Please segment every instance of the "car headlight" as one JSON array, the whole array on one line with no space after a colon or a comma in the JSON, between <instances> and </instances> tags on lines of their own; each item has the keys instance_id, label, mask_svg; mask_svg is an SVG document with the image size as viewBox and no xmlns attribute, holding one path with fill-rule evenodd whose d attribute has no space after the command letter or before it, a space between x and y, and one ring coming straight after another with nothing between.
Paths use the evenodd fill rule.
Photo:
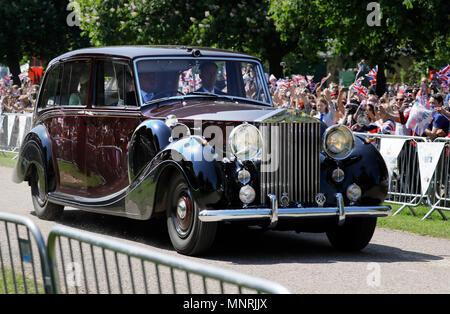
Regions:
<instances>
[{"instance_id":1,"label":"car headlight","mask_svg":"<svg viewBox=\"0 0 450 314\"><path fill-rule=\"evenodd\" d=\"M337 160L341 160L347 158L352 152L354 148L355 144L355 139L353 134L351 130L345 126L341 125L335 125L330 127L325 131L323 147L326 154L332 158Z\"/></svg>"},{"instance_id":2,"label":"car headlight","mask_svg":"<svg viewBox=\"0 0 450 314\"><path fill-rule=\"evenodd\" d=\"M262 137L258 129L254 126L250 124L245 123L238 126L234 128L229 137L229 144L231 151L238 159L242 161L251 160L257 158L261 154L262 146Z\"/></svg>"}]
</instances>

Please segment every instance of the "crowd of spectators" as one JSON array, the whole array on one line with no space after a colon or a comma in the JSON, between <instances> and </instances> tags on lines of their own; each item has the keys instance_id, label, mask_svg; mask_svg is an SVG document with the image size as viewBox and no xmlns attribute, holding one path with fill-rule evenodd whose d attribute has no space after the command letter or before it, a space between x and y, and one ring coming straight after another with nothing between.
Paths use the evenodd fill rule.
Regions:
<instances>
[{"instance_id":1,"label":"crowd of spectators","mask_svg":"<svg viewBox=\"0 0 450 314\"><path fill-rule=\"evenodd\" d=\"M9 113L28 113L32 112L35 106L39 89L39 85L34 85L32 81L26 77L21 81L21 85L14 85L11 80L0 79L0 114Z\"/></svg>"},{"instance_id":2,"label":"crowd of spectators","mask_svg":"<svg viewBox=\"0 0 450 314\"><path fill-rule=\"evenodd\" d=\"M329 126L336 124L343 124L358 132L368 132L372 133L419 136L429 137L432 141L437 137L450 137L450 111L448 102L450 95L447 88L443 89L435 84L430 84L426 78L422 79L421 84L417 86L396 84L387 86L386 91L381 98L376 95L374 85L368 88L355 84L348 87L341 86L333 82L326 88L322 87L323 82L317 87L311 80L307 80L300 75L295 75L289 78L278 80L272 75L269 80L272 97L275 106L289 107L294 108L319 119Z\"/></svg>"}]
</instances>

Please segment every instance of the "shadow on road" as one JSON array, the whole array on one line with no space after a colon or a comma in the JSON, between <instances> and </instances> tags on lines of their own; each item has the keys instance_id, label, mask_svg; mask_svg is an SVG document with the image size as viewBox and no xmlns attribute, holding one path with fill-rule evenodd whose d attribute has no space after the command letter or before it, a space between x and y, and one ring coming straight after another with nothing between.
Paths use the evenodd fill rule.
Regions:
<instances>
[{"instance_id":1,"label":"shadow on road","mask_svg":"<svg viewBox=\"0 0 450 314\"><path fill-rule=\"evenodd\" d=\"M266 231L256 228L249 228L237 225L221 225L213 246L209 251L198 259L206 260L228 261L235 264L250 265L268 265L288 263L324 263L347 262L374 262L383 263L406 262L423 262L441 260L443 257L403 250L392 246L376 244L370 244L360 252L347 253L338 251L331 247L325 234L301 233L290 231ZM90 213L84 211L71 209L65 211L63 216L55 222L71 227L99 234L148 245L149 249L156 248L170 251L174 251L169 239L165 219L153 219L149 221L138 221L126 218Z\"/></svg>"}]
</instances>

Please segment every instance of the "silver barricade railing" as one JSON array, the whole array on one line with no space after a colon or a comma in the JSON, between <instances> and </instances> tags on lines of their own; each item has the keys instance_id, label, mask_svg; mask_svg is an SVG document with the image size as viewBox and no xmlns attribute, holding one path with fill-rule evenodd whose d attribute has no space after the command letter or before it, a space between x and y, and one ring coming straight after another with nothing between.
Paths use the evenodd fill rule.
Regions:
<instances>
[{"instance_id":1,"label":"silver barricade railing","mask_svg":"<svg viewBox=\"0 0 450 314\"><path fill-rule=\"evenodd\" d=\"M39 294L44 293L54 293L54 284L48 256L44 240L40 231L34 222L29 218L12 214L0 212L0 293L28 294L33 293Z\"/></svg>"},{"instance_id":2,"label":"silver barricade railing","mask_svg":"<svg viewBox=\"0 0 450 314\"><path fill-rule=\"evenodd\" d=\"M31 130L32 122L32 113L17 114L15 113L3 113L0 117L0 151L11 152L17 152L20 148L20 146L25 135Z\"/></svg>"},{"instance_id":3,"label":"silver barricade railing","mask_svg":"<svg viewBox=\"0 0 450 314\"><path fill-rule=\"evenodd\" d=\"M427 142L427 138L422 137L380 134L364 133L355 133L355 135L360 135L368 138L379 151L383 140L399 140L404 143L398 154L394 159L390 172L388 195L385 201L388 203L402 205L392 216L399 214L407 206L416 217L416 213L414 207L418 206L429 198L427 193L422 192L421 186L419 165L417 144L423 142Z\"/></svg>"},{"instance_id":4,"label":"silver barricade railing","mask_svg":"<svg viewBox=\"0 0 450 314\"><path fill-rule=\"evenodd\" d=\"M290 293L285 287L270 281L192 261L186 258L171 256L133 245L126 244L72 228L57 226L51 230L48 240L48 249L59 292L68 293L121 293L167 293L171 294L182 293L240 293Z\"/></svg>"},{"instance_id":5,"label":"silver barricade railing","mask_svg":"<svg viewBox=\"0 0 450 314\"><path fill-rule=\"evenodd\" d=\"M432 182L432 190L430 193L431 202L432 206L431 210L425 215L423 219L428 218L436 209L445 221L447 218L443 211L450 211L450 138L437 138L434 142L446 143L440 157L439 162L436 168L434 176L434 180Z\"/></svg>"}]
</instances>

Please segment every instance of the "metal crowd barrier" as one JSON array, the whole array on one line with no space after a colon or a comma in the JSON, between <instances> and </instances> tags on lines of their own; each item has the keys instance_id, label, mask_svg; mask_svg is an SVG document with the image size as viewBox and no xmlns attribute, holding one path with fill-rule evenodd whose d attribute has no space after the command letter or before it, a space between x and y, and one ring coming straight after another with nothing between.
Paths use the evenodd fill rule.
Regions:
<instances>
[{"instance_id":1,"label":"metal crowd barrier","mask_svg":"<svg viewBox=\"0 0 450 314\"><path fill-rule=\"evenodd\" d=\"M423 204L427 206L431 206L431 210L422 219L428 218L436 209L444 220L448 220L443 211L450 211L450 138L438 138L433 142L429 139L422 137L405 136L363 133L354 133L357 135L362 135L369 139L372 143L380 152L390 169L389 188L386 202L402 205L393 215L395 216L405 208L409 208L414 215L418 216L413 208ZM428 150L437 150L434 154L425 155L422 150L422 160L419 160L419 145L425 146L432 145ZM431 169L427 175L426 173L426 168Z\"/></svg>"},{"instance_id":2,"label":"metal crowd barrier","mask_svg":"<svg viewBox=\"0 0 450 314\"><path fill-rule=\"evenodd\" d=\"M44 240L40 231L34 222L28 218L12 214L0 212L0 294L26 294L33 293L37 294L48 293L54 293L52 275L50 264Z\"/></svg>"},{"instance_id":3,"label":"metal crowd barrier","mask_svg":"<svg viewBox=\"0 0 450 314\"><path fill-rule=\"evenodd\" d=\"M0 151L13 152L17 152L20 148L20 146L25 135L31 130L32 122L32 113L22 114L6 113L1 115L0 116Z\"/></svg>"},{"instance_id":4,"label":"metal crowd barrier","mask_svg":"<svg viewBox=\"0 0 450 314\"><path fill-rule=\"evenodd\" d=\"M426 142L428 140L424 137L404 136L379 134L365 133L355 133L355 134L364 136L371 140L373 145L383 154L380 150L383 139L386 140L400 140L400 143L403 142L403 146L396 157L396 166L390 177L388 195L385 201L388 203L403 205L392 215L394 216L398 214L406 208L410 209L412 213L416 216L415 208L427 200L427 194L422 192L420 177L418 154L417 144Z\"/></svg>"},{"instance_id":5,"label":"metal crowd barrier","mask_svg":"<svg viewBox=\"0 0 450 314\"><path fill-rule=\"evenodd\" d=\"M0 212L0 294L25 294L34 293L38 294L69 293L122 294L126 293L141 294L169 294L184 293L195 294L230 293L237 294L258 293L283 294L290 293L286 288L274 282L201 263L184 258L164 254L133 245L123 243L83 231L63 226L56 226L51 229L46 246L41 233L34 222L26 217Z\"/></svg>"},{"instance_id":6,"label":"metal crowd barrier","mask_svg":"<svg viewBox=\"0 0 450 314\"><path fill-rule=\"evenodd\" d=\"M447 218L443 211L450 211L450 138L438 138L433 142L439 142L445 144L444 148L441 154L439 162L436 168L434 179L432 183L432 189L433 193L430 193L430 199L432 206L431 210L425 215L423 219L428 218L436 209L445 221Z\"/></svg>"},{"instance_id":7,"label":"metal crowd barrier","mask_svg":"<svg viewBox=\"0 0 450 314\"><path fill-rule=\"evenodd\" d=\"M228 293L290 293L287 289L276 283L262 279L196 262L185 258L176 257L148 250L134 245L130 245L75 229L62 226L56 226L51 230L48 241L48 250L57 284L57 291L65 293L134 293L146 293L168 294L187 293L192 294L215 293L223 294Z\"/></svg>"}]
</instances>

